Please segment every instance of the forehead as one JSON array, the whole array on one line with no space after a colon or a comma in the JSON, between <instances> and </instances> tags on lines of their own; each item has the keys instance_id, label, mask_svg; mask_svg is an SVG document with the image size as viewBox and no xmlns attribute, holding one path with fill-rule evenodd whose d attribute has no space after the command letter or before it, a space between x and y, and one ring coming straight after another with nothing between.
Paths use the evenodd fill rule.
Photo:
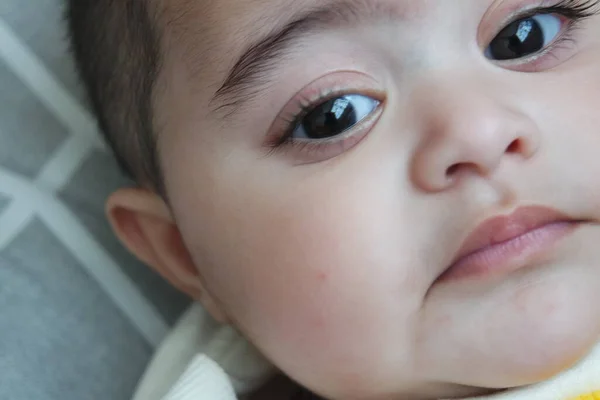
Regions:
<instances>
[{"instance_id":1,"label":"forehead","mask_svg":"<svg viewBox=\"0 0 600 400\"><path fill-rule=\"evenodd\" d=\"M189 49L197 47L202 48L204 53L218 50L213 48L221 43L228 43L227 46L234 45L250 35L256 36L264 32L267 27L272 25L310 4L318 4L320 0L164 0L163 15L165 30L176 41L169 43L176 45L185 44Z\"/></svg>"}]
</instances>

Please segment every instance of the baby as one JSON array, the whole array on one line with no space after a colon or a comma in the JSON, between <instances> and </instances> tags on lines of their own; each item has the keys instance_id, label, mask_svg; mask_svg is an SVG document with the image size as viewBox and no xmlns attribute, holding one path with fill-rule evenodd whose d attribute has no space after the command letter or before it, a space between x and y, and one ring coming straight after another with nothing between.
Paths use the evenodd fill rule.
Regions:
<instances>
[{"instance_id":1,"label":"baby","mask_svg":"<svg viewBox=\"0 0 600 400\"><path fill-rule=\"evenodd\" d=\"M569 371L590 355L600 338L600 19L598 0L71 0L68 14L74 52L102 129L120 161L139 185L117 191L107 202L107 213L118 237L138 257L200 303L217 320L236 328L262 355L293 381L324 398L339 400L417 400L489 395L546 381Z\"/></svg>"}]
</instances>

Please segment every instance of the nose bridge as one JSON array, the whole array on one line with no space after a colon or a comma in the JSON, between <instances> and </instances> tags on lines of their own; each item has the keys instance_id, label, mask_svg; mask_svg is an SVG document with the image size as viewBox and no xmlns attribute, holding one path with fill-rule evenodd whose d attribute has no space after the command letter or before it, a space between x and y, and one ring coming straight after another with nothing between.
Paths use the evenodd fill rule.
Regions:
<instances>
[{"instance_id":1,"label":"nose bridge","mask_svg":"<svg viewBox=\"0 0 600 400\"><path fill-rule=\"evenodd\" d=\"M467 147L471 147L478 143L482 145L491 139L498 139L499 127L505 122L499 114L503 111L501 105L493 100L491 93L486 93L486 87L461 86L456 84L449 87L439 87L431 93L430 106L424 128L426 135L460 142Z\"/></svg>"},{"instance_id":2,"label":"nose bridge","mask_svg":"<svg viewBox=\"0 0 600 400\"><path fill-rule=\"evenodd\" d=\"M427 190L442 190L452 184L465 171L485 176L491 174L507 155L529 157L535 152L539 143L535 125L526 115L519 111L517 104L511 104L508 88L503 88L496 82L480 79L475 74L460 73L451 75L440 76L416 87L414 94L417 108L413 114L418 120L420 143L414 154L413 165L413 178L418 185Z\"/></svg>"},{"instance_id":3,"label":"nose bridge","mask_svg":"<svg viewBox=\"0 0 600 400\"><path fill-rule=\"evenodd\" d=\"M485 79L477 76L475 72L471 73L465 71L457 72L447 71L419 84L414 91L419 107L424 107L428 112L427 121L421 121L427 124L438 133L448 133L456 135L466 134L470 130L476 131L475 126L480 125L489 129L494 120L494 114L501 113L503 93L497 82L491 79Z\"/></svg>"}]
</instances>

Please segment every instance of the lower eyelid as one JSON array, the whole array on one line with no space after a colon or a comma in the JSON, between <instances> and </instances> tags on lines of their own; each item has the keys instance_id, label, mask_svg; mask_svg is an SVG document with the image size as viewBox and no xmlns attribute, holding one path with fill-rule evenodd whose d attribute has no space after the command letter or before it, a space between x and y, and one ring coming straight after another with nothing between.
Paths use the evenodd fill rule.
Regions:
<instances>
[{"instance_id":1,"label":"lower eyelid","mask_svg":"<svg viewBox=\"0 0 600 400\"><path fill-rule=\"evenodd\" d=\"M546 66L546 63L553 64L559 64L567 60L571 57L555 53L562 52L574 52L574 48L567 48L567 46L575 46L578 41L575 36L586 20L570 20L567 18L559 15L563 23L563 27L555 39L541 51L528 57L520 59L501 61L491 61L495 64L501 67L516 71L529 73L536 72L552 69L555 65ZM549 57L555 59L555 61L548 60Z\"/></svg>"},{"instance_id":2,"label":"lower eyelid","mask_svg":"<svg viewBox=\"0 0 600 400\"><path fill-rule=\"evenodd\" d=\"M385 101L380 101L378 107L368 116L352 128L338 137L318 141L301 139L295 139L290 143L280 148L275 148L271 149L271 153L282 152L291 157L294 165L304 165L324 162L331 159L336 158L351 150L361 143L371 132L384 113Z\"/></svg>"},{"instance_id":3,"label":"lower eyelid","mask_svg":"<svg viewBox=\"0 0 600 400\"><path fill-rule=\"evenodd\" d=\"M344 97L348 99L354 98L354 100L358 99L363 102L363 107L367 102L370 109L368 112L364 110L360 112L360 107L355 107L357 115L363 115L358 118L356 123L352 126L341 132L336 136L332 136L331 138L319 140L317 139L305 139L307 140L323 142L330 141L334 142L344 137L347 132L351 132L355 127L360 125L363 121L376 112L381 103L382 102L372 97L360 95L347 95L343 96L339 96L340 99ZM289 139L301 140L304 138L293 137L294 133L303 125L301 122L308 116L304 115L305 116L296 117L296 120L300 120L300 123L295 124L293 131L289 136ZM335 95L333 99L337 99Z\"/></svg>"},{"instance_id":4,"label":"lower eyelid","mask_svg":"<svg viewBox=\"0 0 600 400\"><path fill-rule=\"evenodd\" d=\"M544 65L548 57L561 58L563 56L555 53L566 51L570 52L574 49L567 49L566 46L575 46L576 40L572 37L578 28L576 21L570 26L564 28L557 38L543 50L538 53L522 59L506 61L498 61L494 63L500 66L520 72L538 72L544 70L551 69L552 66L548 67ZM562 61L557 61L558 63L566 61L569 57L565 57Z\"/></svg>"},{"instance_id":5,"label":"lower eyelid","mask_svg":"<svg viewBox=\"0 0 600 400\"><path fill-rule=\"evenodd\" d=\"M267 143L273 143L277 141L273 136L278 136L285 126L293 119L297 119L303 108L303 105L316 105L320 99L331 98L338 95L341 96L349 94L358 94L374 98L379 101L383 100L385 96L381 83L368 75L360 72L352 71L337 71L315 80L294 96L291 100L287 101L285 105L272 124L267 135Z\"/></svg>"}]
</instances>

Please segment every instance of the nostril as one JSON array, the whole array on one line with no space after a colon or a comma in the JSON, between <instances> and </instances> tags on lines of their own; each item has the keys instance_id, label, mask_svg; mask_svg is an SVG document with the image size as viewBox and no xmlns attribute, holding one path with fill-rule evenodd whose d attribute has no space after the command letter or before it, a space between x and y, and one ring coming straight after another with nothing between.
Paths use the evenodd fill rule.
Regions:
<instances>
[{"instance_id":1,"label":"nostril","mask_svg":"<svg viewBox=\"0 0 600 400\"><path fill-rule=\"evenodd\" d=\"M523 145L521 140L517 139L516 139L507 147L506 152L506 153L510 153L512 154L517 153L521 153L523 149Z\"/></svg>"},{"instance_id":2,"label":"nostril","mask_svg":"<svg viewBox=\"0 0 600 400\"><path fill-rule=\"evenodd\" d=\"M462 164L458 163L449 167L446 172L446 176L447 178L452 177L454 177L460 169Z\"/></svg>"},{"instance_id":3,"label":"nostril","mask_svg":"<svg viewBox=\"0 0 600 400\"><path fill-rule=\"evenodd\" d=\"M457 179L461 175L468 173L474 173L481 174L485 175L487 172L486 167L475 163L467 162L457 163L449 167L446 171L446 179L449 179L453 181Z\"/></svg>"}]
</instances>

